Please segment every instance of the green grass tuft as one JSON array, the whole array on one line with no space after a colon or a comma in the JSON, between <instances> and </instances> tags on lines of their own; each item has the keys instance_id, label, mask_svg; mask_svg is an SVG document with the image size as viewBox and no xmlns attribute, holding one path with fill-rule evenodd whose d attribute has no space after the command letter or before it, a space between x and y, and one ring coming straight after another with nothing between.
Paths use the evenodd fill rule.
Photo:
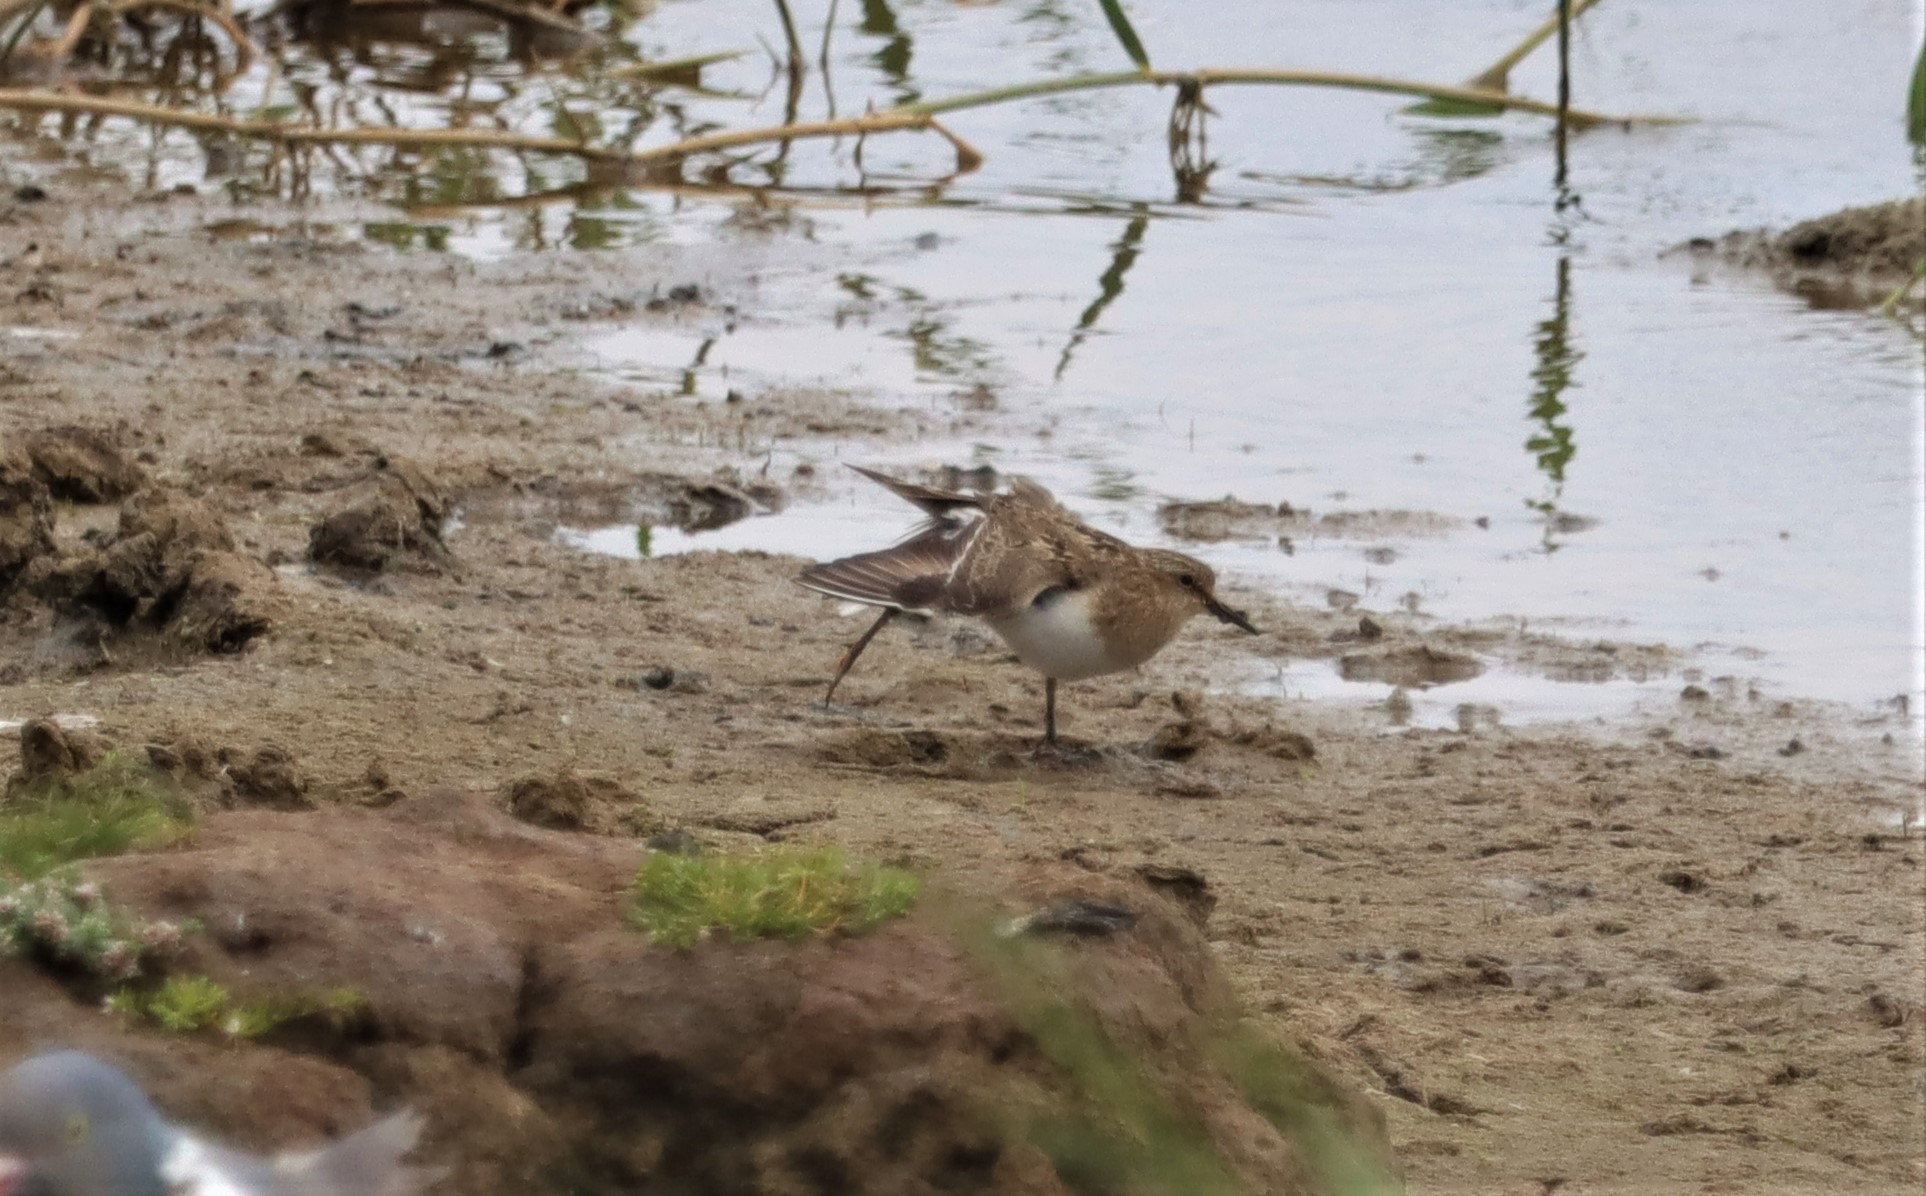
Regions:
<instances>
[{"instance_id":1,"label":"green grass tuft","mask_svg":"<svg viewBox=\"0 0 1926 1196\"><path fill-rule=\"evenodd\" d=\"M231 1037L258 1038L289 1022L311 1018L323 1018L329 1026L339 1029L366 1007L366 1000L360 992L351 986L339 986L317 993L293 993L273 994L231 1006L221 1028Z\"/></svg>"},{"instance_id":2,"label":"green grass tuft","mask_svg":"<svg viewBox=\"0 0 1926 1196\"><path fill-rule=\"evenodd\" d=\"M32 881L69 862L166 845L188 834L193 828L191 808L171 779L127 755L112 752L93 769L39 792L15 797L0 807L0 875Z\"/></svg>"},{"instance_id":3,"label":"green grass tuft","mask_svg":"<svg viewBox=\"0 0 1926 1196\"><path fill-rule=\"evenodd\" d=\"M631 919L657 943L685 950L712 932L722 931L739 940L769 937L796 938L819 934L860 933L909 912L921 892L921 879L906 871L872 864L852 865L839 850L776 850L743 854L651 854L637 874Z\"/></svg>"},{"instance_id":4,"label":"green grass tuft","mask_svg":"<svg viewBox=\"0 0 1926 1196\"><path fill-rule=\"evenodd\" d=\"M226 988L203 976L169 977L156 992L143 1003L142 1014L166 1030L178 1033L188 1033L215 1025L222 1019L231 1003L231 995Z\"/></svg>"},{"instance_id":5,"label":"green grass tuft","mask_svg":"<svg viewBox=\"0 0 1926 1196\"><path fill-rule=\"evenodd\" d=\"M133 1021L145 1021L171 1033L190 1033L216 1028L231 1038L259 1038L292 1021L318 1017L337 1029L365 1007L365 998L354 987L342 986L316 993L305 992L273 994L238 1002L227 988L204 976L171 976L157 990L146 994L133 987L121 987L104 1000L105 1011Z\"/></svg>"}]
</instances>

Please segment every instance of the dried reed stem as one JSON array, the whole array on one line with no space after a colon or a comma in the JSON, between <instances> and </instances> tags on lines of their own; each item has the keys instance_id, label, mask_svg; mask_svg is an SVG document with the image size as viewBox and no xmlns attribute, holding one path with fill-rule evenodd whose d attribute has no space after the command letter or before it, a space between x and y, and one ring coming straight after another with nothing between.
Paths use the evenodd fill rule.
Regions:
<instances>
[{"instance_id":1,"label":"dried reed stem","mask_svg":"<svg viewBox=\"0 0 1926 1196\"><path fill-rule=\"evenodd\" d=\"M565 154L600 161L643 165L667 162L739 146L904 130L933 130L953 146L961 174L975 169L983 160L981 153L926 112L886 111L839 119L715 133L639 150L626 151L568 139L483 129L324 128L236 118L132 101L51 91L0 89L0 109L123 117L164 125L217 132L287 145L372 144L414 148L473 147Z\"/></svg>"}]
</instances>

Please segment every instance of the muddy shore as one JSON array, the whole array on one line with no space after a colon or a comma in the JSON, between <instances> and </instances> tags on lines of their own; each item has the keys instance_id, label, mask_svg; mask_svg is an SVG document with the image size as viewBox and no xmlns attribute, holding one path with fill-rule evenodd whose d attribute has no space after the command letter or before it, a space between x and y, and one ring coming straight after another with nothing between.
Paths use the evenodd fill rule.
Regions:
<instances>
[{"instance_id":1,"label":"muddy shore","mask_svg":"<svg viewBox=\"0 0 1926 1196\"><path fill-rule=\"evenodd\" d=\"M85 715L105 743L272 757L291 818L337 827L446 788L493 795L532 775L594 774L578 825L623 847L671 827L724 847L786 839L831 842L983 887L1021 889L1040 868L1115 881L1148 866L1196 872L1216 899L1202 935L1247 1008L1368 1095L1416 1192L1917 1191L1926 1161L1923 844L1902 716L1883 730L1824 708L1684 684L1675 714L1604 730L1393 731L1378 717L1211 693L1223 671L1292 656L1350 657L1393 671L1483 653L1604 671L1654 666L1649 646L1532 640L1392 613L1292 609L1232 580L1230 595L1266 632L1254 641L1202 623L1142 671L1067 689L1064 730L1095 750L1064 761L1031 759L1042 687L983 634L954 623L891 629L825 711L819 690L858 623L790 584L801 558L709 552L623 562L557 544L566 523L699 520L718 505L804 501L845 483L829 467L767 477L742 446L833 441L843 453L994 425L997 415L961 397L950 411L892 409L841 392L773 391L710 404L625 387L576 369L584 330L763 312L756 276L776 251L760 242L476 263L397 254L262 211L239 240L228 207L183 194L122 200L97 192L0 202L0 446L49 478L98 476L49 491L47 539L31 544L0 628L0 719ZM226 564L203 574L134 545L159 519L122 510L149 490L196 503ZM35 437L83 427L139 476L122 478L72 446L35 466ZM186 594L253 617L246 635L178 625ZM220 832L245 847L247 822Z\"/></svg>"}]
</instances>

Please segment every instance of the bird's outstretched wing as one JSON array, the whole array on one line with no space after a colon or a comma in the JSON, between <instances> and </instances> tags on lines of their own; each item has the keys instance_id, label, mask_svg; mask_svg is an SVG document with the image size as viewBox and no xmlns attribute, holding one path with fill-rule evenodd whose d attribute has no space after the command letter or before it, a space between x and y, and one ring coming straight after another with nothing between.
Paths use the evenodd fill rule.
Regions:
<instances>
[{"instance_id":1,"label":"bird's outstretched wing","mask_svg":"<svg viewBox=\"0 0 1926 1196\"><path fill-rule=\"evenodd\" d=\"M796 580L804 587L832 597L900 610L918 612L957 611L948 593L951 583L974 547L985 525L981 518L937 517L904 541L890 548L809 566Z\"/></svg>"},{"instance_id":2,"label":"bird's outstretched wing","mask_svg":"<svg viewBox=\"0 0 1926 1196\"><path fill-rule=\"evenodd\" d=\"M1025 478L1014 478L1008 494L966 494L910 483L860 467L851 467L930 514L931 519L894 547L811 566L798 579L802 586L830 596L896 610L998 617L1049 586L1077 584L1077 559L1088 555L1090 545L1122 545L1115 538L1086 527L1067 515L1047 490ZM978 565L995 561L988 578Z\"/></svg>"}]
</instances>

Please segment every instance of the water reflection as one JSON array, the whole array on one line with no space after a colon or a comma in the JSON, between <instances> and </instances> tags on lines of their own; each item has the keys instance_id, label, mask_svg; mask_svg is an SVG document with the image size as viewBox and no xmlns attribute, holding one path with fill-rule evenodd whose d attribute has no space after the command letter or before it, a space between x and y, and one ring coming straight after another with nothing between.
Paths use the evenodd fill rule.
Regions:
<instances>
[{"instance_id":1,"label":"water reflection","mask_svg":"<svg viewBox=\"0 0 1926 1196\"><path fill-rule=\"evenodd\" d=\"M444 252L448 249L451 230L448 226L394 221L390 222L369 222L362 225L362 234L370 240L403 251L420 249L435 252Z\"/></svg>"},{"instance_id":2,"label":"water reflection","mask_svg":"<svg viewBox=\"0 0 1926 1196\"><path fill-rule=\"evenodd\" d=\"M862 0L862 15L859 28L864 34L884 40L882 45L868 58L894 86L894 101L900 104L917 102L922 98L920 90L911 83L909 75L913 53L913 44L910 35L901 28L894 12L885 0Z\"/></svg>"},{"instance_id":3,"label":"water reflection","mask_svg":"<svg viewBox=\"0 0 1926 1196\"><path fill-rule=\"evenodd\" d=\"M1181 204L1201 204L1208 191L1210 178L1217 166L1208 153L1207 118L1211 111L1203 99L1201 86L1192 81L1179 85L1167 128L1167 144L1175 188L1174 201Z\"/></svg>"},{"instance_id":4,"label":"water reflection","mask_svg":"<svg viewBox=\"0 0 1926 1196\"><path fill-rule=\"evenodd\" d=\"M869 319L893 304L908 310L904 324L883 331L884 337L907 343L916 375L922 380L959 381L968 384L986 384L1000 365L997 353L984 341L954 331L960 316L914 288L892 285L868 274L846 273L837 277L838 288L854 300L839 306L834 318L839 329L851 318Z\"/></svg>"},{"instance_id":5,"label":"water reflection","mask_svg":"<svg viewBox=\"0 0 1926 1196\"><path fill-rule=\"evenodd\" d=\"M1503 136L1495 131L1475 129L1421 127L1412 131L1417 151L1417 176L1421 180L1439 184L1449 184L1477 178L1497 167L1502 160Z\"/></svg>"},{"instance_id":6,"label":"water reflection","mask_svg":"<svg viewBox=\"0 0 1926 1196\"><path fill-rule=\"evenodd\" d=\"M1149 223L1149 215L1144 204L1133 205L1138 213L1128 221L1121 237L1111 245L1112 255L1108 266L1098 281L1098 295L1081 313L1072 334L1061 353L1053 375L1056 382L1063 379L1076 350L1089 334L1106 308L1123 293L1125 278L1141 251L1141 245Z\"/></svg>"},{"instance_id":7,"label":"water reflection","mask_svg":"<svg viewBox=\"0 0 1926 1196\"><path fill-rule=\"evenodd\" d=\"M824 77L820 100L804 95L809 63L788 8L725 0L712 29L678 11L651 5L456 3L431 0L286 0L222 34L195 18L160 17L158 42L125 34L84 42L74 61L97 71L83 79L89 89L199 110L209 115L342 130L369 140L277 147L262 140L218 141L187 132L74 123L73 141L146 166L141 183L156 190L192 178L221 178L238 198L348 194L406 205L497 207L540 194L566 205L581 182L639 189L668 186L785 188L800 196L892 193L907 202L944 202L940 183L932 191L921 157L868 173L860 137L834 144L827 156L783 140L708 159L700 167L661 163L621 170L542 150L395 147L380 136L395 130L467 131L550 137L616 151L745 124L741 101L757 104L781 89L780 120L794 122L836 113L832 71L856 76L854 108L909 103L1002 78L1020 56L1044 75L1072 73L1114 59L1116 45L1086 0L1029 0L998 15L972 10L967 21L938 7L863 0L839 22L837 2L806 15L813 59ZM1265 206L1285 197L1222 194L1203 132L1208 109L1194 87L1178 90L1170 116L1168 151L1178 205ZM1397 187L1473 177L1497 163L1501 135L1486 130L1412 129L1423 143L1422 179L1396 180ZM721 91L703 86L702 70L744 57L748 41L762 41L774 61L766 84ZM1031 144L1098 141L1081 130L1086 101L1064 101L1016 118L1027 136L1043 123L1053 126ZM541 241L597 247L624 242L619 222ZM1073 206L1077 197L1053 171L1029 195ZM916 57L914 31L942 35L944 55ZM1034 204L1001 189L986 206L1035 211ZM777 14L789 49L770 48ZM1148 200L1142 186L1125 186L1123 202ZM854 190L836 179L853 168L860 183ZM670 57L645 39L669 37ZM1239 180L1266 180L1266 172L1244 170ZM737 44L714 50L714 35ZM1118 203L1118 187L1097 196Z\"/></svg>"},{"instance_id":8,"label":"water reflection","mask_svg":"<svg viewBox=\"0 0 1926 1196\"><path fill-rule=\"evenodd\" d=\"M1572 295L1570 255L1561 253L1556 260L1556 279L1552 315L1536 325L1533 340L1536 363L1531 375L1534 385L1528 409L1529 418L1541 428L1526 439L1525 446L1549 484L1545 497L1526 500L1527 505L1543 516L1542 549L1549 554L1561 547L1557 536L1583 529L1590 521L1560 509L1567 469L1576 454L1577 448L1565 398L1566 391L1578 385L1573 376L1574 368L1585 355L1573 345L1570 324Z\"/></svg>"}]
</instances>

